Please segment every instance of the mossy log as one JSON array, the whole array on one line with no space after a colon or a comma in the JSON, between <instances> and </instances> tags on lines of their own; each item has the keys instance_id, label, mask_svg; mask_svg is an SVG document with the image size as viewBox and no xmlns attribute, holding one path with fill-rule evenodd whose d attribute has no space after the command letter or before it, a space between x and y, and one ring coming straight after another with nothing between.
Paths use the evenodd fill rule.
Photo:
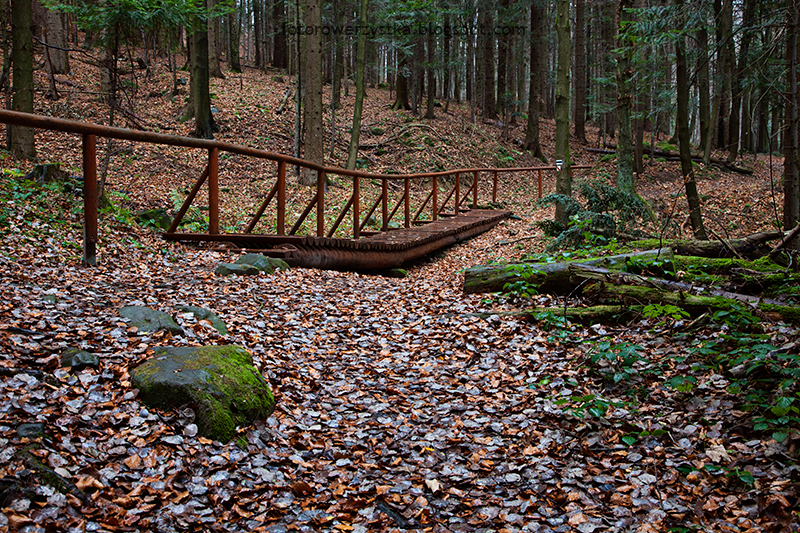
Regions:
<instances>
[{"instance_id":1,"label":"mossy log","mask_svg":"<svg viewBox=\"0 0 800 533\"><path fill-rule=\"evenodd\" d=\"M641 313L644 306L600 305L585 307L547 307L533 308L516 311L504 311L485 313L474 313L467 316L477 316L485 319L491 316L512 317L523 317L532 322L538 321L537 316L543 313L551 313L558 318L566 316L568 320L586 324L592 324L598 322L628 320Z\"/></svg>"},{"instance_id":2,"label":"mossy log","mask_svg":"<svg viewBox=\"0 0 800 533\"><path fill-rule=\"evenodd\" d=\"M690 283L662 279L606 269L582 264L572 264L569 269L572 276L569 281L575 288L586 280L591 280L611 283L617 285L633 285L675 292L694 292L701 289L707 296L720 296L727 299L754 305L760 302L778 305L783 305L779 302L755 296L736 293L719 289L698 287Z\"/></svg>"},{"instance_id":3,"label":"mossy log","mask_svg":"<svg viewBox=\"0 0 800 533\"><path fill-rule=\"evenodd\" d=\"M717 240L702 241L698 240L668 240L648 239L626 243L632 247L644 247L667 246L673 249L676 255L716 258L721 257L731 257L737 254L742 257L756 259L769 254L773 249L765 243L784 238L784 232L764 232L752 234L741 238L728 240L724 242ZM731 249L735 250L735 254L731 254Z\"/></svg>"},{"instance_id":4,"label":"mossy log","mask_svg":"<svg viewBox=\"0 0 800 533\"><path fill-rule=\"evenodd\" d=\"M570 262L548 263L519 263L488 265L480 265L467 269L464 274L464 293L470 294L502 291L507 284L523 280L535 286L540 293L551 294L569 294L575 287L570 282L569 266L575 264L590 265L612 269L620 269L624 267L628 260L632 258L639 262L645 262L659 260L673 260L672 250L668 248L659 248L650 250L604 257L589 258Z\"/></svg>"},{"instance_id":5,"label":"mossy log","mask_svg":"<svg viewBox=\"0 0 800 533\"><path fill-rule=\"evenodd\" d=\"M611 300L631 305L642 305L646 303L655 303L673 305L684 309L692 314L699 314L704 312L731 309L731 305L741 305L741 302L720 296L696 296L683 291L673 292L654 288L626 285L616 285L600 282L584 288L583 295L597 301ZM754 306L754 311L770 319L795 324L800 324L800 307L759 302Z\"/></svg>"}]
</instances>

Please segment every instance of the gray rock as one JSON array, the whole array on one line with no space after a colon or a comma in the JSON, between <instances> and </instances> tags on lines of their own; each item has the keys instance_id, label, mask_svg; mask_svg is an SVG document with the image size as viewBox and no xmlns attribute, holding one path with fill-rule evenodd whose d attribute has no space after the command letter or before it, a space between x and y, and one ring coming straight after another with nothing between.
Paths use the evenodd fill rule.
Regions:
<instances>
[{"instance_id":1,"label":"gray rock","mask_svg":"<svg viewBox=\"0 0 800 533\"><path fill-rule=\"evenodd\" d=\"M240 346L183 347L157 347L154 355L132 371L132 385L139 389L142 402L151 407L166 409L174 408L190 403L197 406L197 417L198 435L228 443L235 435L237 426L245 426L259 419L264 420L273 412L275 401L267 383L254 366L250 353Z\"/></svg>"},{"instance_id":2,"label":"gray rock","mask_svg":"<svg viewBox=\"0 0 800 533\"><path fill-rule=\"evenodd\" d=\"M17 429L17 433L18 437L23 438L36 438L45 435L45 428L44 424L38 423L26 423L20 425Z\"/></svg>"},{"instance_id":3,"label":"gray rock","mask_svg":"<svg viewBox=\"0 0 800 533\"><path fill-rule=\"evenodd\" d=\"M208 320L217 331L222 335L228 335L229 332L225 323L213 312L207 309L194 306L182 305L177 308L182 312L191 313L199 320Z\"/></svg>"},{"instance_id":4,"label":"gray rock","mask_svg":"<svg viewBox=\"0 0 800 533\"><path fill-rule=\"evenodd\" d=\"M234 264L247 265L251 265L263 272L270 274L280 270L289 270L289 265L283 259L267 257L261 254L249 253L239 257Z\"/></svg>"},{"instance_id":5,"label":"gray rock","mask_svg":"<svg viewBox=\"0 0 800 533\"><path fill-rule=\"evenodd\" d=\"M235 264L242 265L249 265L254 267L261 271L266 271L271 272L272 269L267 257L261 254L249 253L239 257L235 262Z\"/></svg>"},{"instance_id":6,"label":"gray rock","mask_svg":"<svg viewBox=\"0 0 800 533\"><path fill-rule=\"evenodd\" d=\"M214 271L215 274L224 276L239 275L256 275L261 272L258 268L248 265L229 263L221 263Z\"/></svg>"},{"instance_id":7,"label":"gray rock","mask_svg":"<svg viewBox=\"0 0 800 533\"><path fill-rule=\"evenodd\" d=\"M158 209L150 209L141 211L137 213L135 218L136 222L145 227L152 227L163 230L167 230L173 221L165 209Z\"/></svg>"},{"instance_id":8,"label":"gray rock","mask_svg":"<svg viewBox=\"0 0 800 533\"><path fill-rule=\"evenodd\" d=\"M100 362L97 355L78 349L72 348L64 351L61 355L61 367L71 367L72 370L77 372L86 368L91 368L98 369L100 366Z\"/></svg>"},{"instance_id":9,"label":"gray rock","mask_svg":"<svg viewBox=\"0 0 800 533\"><path fill-rule=\"evenodd\" d=\"M153 332L161 330L167 331L177 335L183 335L184 333L182 329L169 314L143 306L125 306L120 311L121 316L128 319L131 325L143 332Z\"/></svg>"}]
</instances>

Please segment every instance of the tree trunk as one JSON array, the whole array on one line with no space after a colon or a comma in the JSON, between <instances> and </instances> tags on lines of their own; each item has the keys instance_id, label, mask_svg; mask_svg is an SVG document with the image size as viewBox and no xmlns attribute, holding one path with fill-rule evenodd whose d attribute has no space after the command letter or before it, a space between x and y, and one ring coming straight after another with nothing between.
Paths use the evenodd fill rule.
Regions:
<instances>
[{"instance_id":1,"label":"tree trunk","mask_svg":"<svg viewBox=\"0 0 800 533\"><path fill-rule=\"evenodd\" d=\"M575 3L575 43L574 66L575 108L574 112L575 136L580 143L586 144L585 122L586 114L586 84L587 80L586 71L585 21L584 13L585 9L585 0L577 0Z\"/></svg>"},{"instance_id":2,"label":"tree trunk","mask_svg":"<svg viewBox=\"0 0 800 533\"><path fill-rule=\"evenodd\" d=\"M786 64L787 87L785 113L786 133L784 171L784 212L783 223L785 229L794 228L800 221L800 91L798 91L798 64L800 60L800 46L798 42L800 38L800 3L792 0L787 0L787 19ZM795 239L793 249L800 249L800 239Z\"/></svg>"},{"instance_id":3,"label":"tree trunk","mask_svg":"<svg viewBox=\"0 0 800 533\"><path fill-rule=\"evenodd\" d=\"M732 89L733 91L729 127L729 144L730 144L728 161L733 162L737 159L740 147L740 134L743 86L745 81L746 63L748 60L750 45L752 38L752 29L751 27L755 0L746 0L741 23L743 34L741 40L741 46L739 56L738 67L734 66L736 71Z\"/></svg>"},{"instance_id":4,"label":"tree trunk","mask_svg":"<svg viewBox=\"0 0 800 533\"><path fill-rule=\"evenodd\" d=\"M284 24L286 23L285 6L283 0L275 0L273 4L272 17L273 22L277 30L272 37L273 51L273 67L280 69L284 69L288 68L288 57L287 34L284 30Z\"/></svg>"},{"instance_id":5,"label":"tree trunk","mask_svg":"<svg viewBox=\"0 0 800 533\"><path fill-rule=\"evenodd\" d=\"M214 133L218 130L211 112L209 81L209 59L208 32L205 22L198 17L195 21L195 30L192 35L191 73L192 81L192 100L194 104L195 126L194 137L212 139ZM204 2L199 0L200 8Z\"/></svg>"},{"instance_id":6,"label":"tree trunk","mask_svg":"<svg viewBox=\"0 0 800 533\"><path fill-rule=\"evenodd\" d=\"M224 78L219 59L220 53L220 45L219 16L215 16L207 18L207 26L209 49L208 53L209 59L209 76L217 78ZM210 12L218 2L215 0L207 0L207 7Z\"/></svg>"},{"instance_id":7,"label":"tree trunk","mask_svg":"<svg viewBox=\"0 0 800 533\"><path fill-rule=\"evenodd\" d=\"M254 59L255 68L264 68L266 61L262 45L263 37L262 38L263 28L263 17L262 0L252 0L253 23Z\"/></svg>"},{"instance_id":8,"label":"tree trunk","mask_svg":"<svg viewBox=\"0 0 800 533\"><path fill-rule=\"evenodd\" d=\"M540 293L563 294L570 292L573 288L566 288L569 284L569 267L577 263L561 262L559 263L522 263L503 265L481 265L469 268L464 273L464 282L463 289L465 294L496 292L502 291L506 285L525 280L537 286ZM619 270L625 267L628 262L632 259L638 262L667 261L673 261L672 249L667 248L650 250L582 260L580 264Z\"/></svg>"},{"instance_id":9,"label":"tree trunk","mask_svg":"<svg viewBox=\"0 0 800 533\"><path fill-rule=\"evenodd\" d=\"M508 52L509 40L507 34L500 34L497 40L497 91L496 110L499 112L504 124L504 132L507 128L508 120L507 114L511 99L509 98L507 81L508 67ZM509 0L500 0L500 5L498 13L498 21L511 21L508 8Z\"/></svg>"},{"instance_id":10,"label":"tree trunk","mask_svg":"<svg viewBox=\"0 0 800 533\"><path fill-rule=\"evenodd\" d=\"M700 142L698 148L701 152L705 152L709 139L711 129L710 102L710 87L708 53L708 33L703 25L697 32L698 40L698 52L700 56L698 59L698 80L699 102Z\"/></svg>"},{"instance_id":11,"label":"tree trunk","mask_svg":"<svg viewBox=\"0 0 800 533\"><path fill-rule=\"evenodd\" d=\"M688 116L689 110L689 83L687 72L684 36L679 36L676 43L677 118L678 137L681 161L681 166L690 213L690 217L694 238L702 240L707 240L706 232L704 227L691 157L689 122ZM683 6L683 0L676 0L676 6Z\"/></svg>"},{"instance_id":12,"label":"tree trunk","mask_svg":"<svg viewBox=\"0 0 800 533\"><path fill-rule=\"evenodd\" d=\"M304 58L304 63L301 67L304 88L303 95L303 124L304 158L309 161L319 164L324 164L324 147L322 107L322 45L321 32L315 31L305 35ZM304 25L308 28L322 28L321 0L310 0L305 4L304 19ZM313 186L317 184L317 172L303 168L300 174L299 182L307 186Z\"/></svg>"},{"instance_id":13,"label":"tree trunk","mask_svg":"<svg viewBox=\"0 0 800 533\"><path fill-rule=\"evenodd\" d=\"M229 45L228 57L230 70L237 73L242 73L239 45L240 35L239 11L242 7L237 5L236 0L233 0L232 11L227 14Z\"/></svg>"},{"instance_id":14,"label":"tree trunk","mask_svg":"<svg viewBox=\"0 0 800 533\"><path fill-rule=\"evenodd\" d=\"M570 130L569 126L570 75L571 43L569 14L570 4L569 0L558 0L557 7L556 31L557 35L558 61L556 83L556 130L555 153L556 159L561 161L561 165L557 173L556 184L556 193L565 196L571 196L571 166L569 142ZM565 226L568 222L565 202L556 202L555 221Z\"/></svg>"},{"instance_id":15,"label":"tree trunk","mask_svg":"<svg viewBox=\"0 0 800 533\"><path fill-rule=\"evenodd\" d=\"M435 52L435 40L433 32L428 32L427 39L427 104L425 118L428 119L435 119L435 110L436 84L434 72Z\"/></svg>"},{"instance_id":16,"label":"tree trunk","mask_svg":"<svg viewBox=\"0 0 800 533\"><path fill-rule=\"evenodd\" d=\"M483 56L482 61L483 68L482 89L483 103L482 107L484 119L491 120L497 119L495 89L495 65L494 42L493 34L491 32L493 21L488 0L481 0L479 9L481 13L482 27L488 30L481 36L482 52Z\"/></svg>"},{"instance_id":17,"label":"tree trunk","mask_svg":"<svg viewBox=\"0 0 800 533\"><path fill-rule=\"evenodd\" d=\"M366 49L366 32L359 32L356 65L356 95L350 143L346 168L349 169L355 169L357 158L360 136L362 108L365 89L365 82L364 77ZM367 23L367 18L368 0L361 0L360 11L360 24L365 27Z\"/></svg>"},{"instance_id":18,"label":"tree trunk","mask_svg":"<svg viewBox=\"0 0 800 533\"><path fill-rule=\"evenodd\" d=\"M629 11L633 6L633 0L619 0L617 14L618 23L616 80L617 86L617 119L619 127L619 136L617 146L617 189L622 192L632 194L636 193L636 183L633 171L633 151L631 119L633 97L631 87L633 76L632 58L633 44L624 34L629 23L632 19Z\"/></svg>"},{"instance_id":19,"label":"tree trunk","mask_svg":"<svg viewBox=\"0 0 800 533\"><path fill-rule=\"evenodd\" d=\"M530 50L531 59L528 104L528 117L525 142L523 148L531 151L534 157L544 161L544 157L540 143L540 129L539 125L543 100L544 83L543 60L544 48L543 37L544 31L543 14L538 1L534 0L531 5L531 18L530 27L531 31Z\"/></svg>"},{"instance_id":20,"label":"tree trunk","mask_svg":"<svg viewBox=\"0 0 800 533\"><path fill-rule=\"evenodd\" d=\"M13 67L13 83L12 110L22 112L33 113L33 28L32 5L30 0L14 1L12 11L12 45ZM36 159L36 153L33 129L25 127L7 125L7 132L9 149L15 157L22 159Z\"/></svg>"},{"instance_id":21,"label":"tree trunk","mask_svg":"<svg viewBox=\"0 0 800 533\"><path fill-rule=\"evenodd\" d=\"M334 111L341 108L341 94L342 80L344 72L344 36L338 33L333 36L334 41L332 94L331 107ZM346 8L346 4L345 0L334 0L333 5L334 16L336 25L340 27L344 27L344 12Z\"/></svg>"},{"instance_id":22,"label":"tree trunk","mask_svg":"<svg viewBox=\"0 0 800 533\"><path fill-rule=\"evenodd\" d=\"M717 79L719 80L717 118L715 126L717 139L716 147L725 150L729 149L730 141L728 137L731 108L732 79L735 68L735 54L733 38L733 7L732 0L715 0L715 9L718 20L717 30L718 60L718 71Z\"/></svg>"},{"instance_id":23,"label":"tree trunk","mask_svg":"<svg viewBox=\"0 0 800 533\"><path fill-rule=\"evenodd\" d=\"M401 55L401 57L397 72L396 81L396 89L395 100L392 106L392 110L410 110L409 97L408 74L408 57L402 49L397 52Z\"/></svg>"},{"instance_id":24,"label":"tree trunk","mask_svg":"<svg viewBox=\"0 0 800 533\"><path fill-rule=\"evenodd\" d=\"M52 45L47 51L53 74L69 74L70 69L68 52L65 50L68 46L66 34L66 26L65 15L59 11L51 10L41 5L43 16L44 41L48 45ZM35 4L40 4L39 0L35 0Z\"/></svg>"}]
</instances>

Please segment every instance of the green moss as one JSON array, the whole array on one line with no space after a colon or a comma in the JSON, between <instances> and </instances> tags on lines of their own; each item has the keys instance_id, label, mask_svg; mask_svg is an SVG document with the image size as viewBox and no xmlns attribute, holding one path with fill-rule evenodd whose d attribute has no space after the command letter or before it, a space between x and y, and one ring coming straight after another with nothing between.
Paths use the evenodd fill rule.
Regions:
<instances>
[{"instance_id":1,"label":"green moss","mask_svg":"<svg viewBox=\"0 0 800 533\"><path fill-rule=\"evenodd\" d=\"M187 402L187 397L197 405L199 433L210 438L226 442L235 436L236 427L246 425L257 419L267 418L274 408L275 400L266 382L253 365L252 357L244 348L233 345L184 348L161 348L157 350L155 357L136 368L133 373L133 384L145 394L148 404L154 407L165 408L175 407Z\"/></svg>"}]
</instances>

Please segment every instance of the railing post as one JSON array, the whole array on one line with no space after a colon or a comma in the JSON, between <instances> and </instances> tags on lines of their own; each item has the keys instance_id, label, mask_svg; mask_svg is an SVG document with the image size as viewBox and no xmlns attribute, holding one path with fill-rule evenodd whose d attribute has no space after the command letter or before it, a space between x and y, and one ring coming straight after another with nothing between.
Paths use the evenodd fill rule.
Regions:
<instances>
[{"instance_id":1,"label":"railing post","mask_svg":"<svg viewBox=\"0 0 800 533\"><path fill-rule=\"evenodd\" d=\"M324 219L325 215L325 207L324 202L326 174L324 171L317 171L317 237L324 237L325 233L324 231L325 221Z\"/></svg>"},{"instance_id":2,"label":"railing post","mask_svg":"<svg viewBox=\"0 0 800 533\"><path fill-rule=\"evenodd\" d=\"M96 266L96 244L98 240L98 210L97 187L96 140L96 135L83 135L84 207L84 229L83 256L82 263L86 266Z\"/></svg>"},{"instance_id":3,"label":"railing post","mask_svg":"<svg viewBox=\"0 0 800 533\"><path fill-rule=\"evenodd\" d=\"M496 169L493 174L493 179L492 198L492 202L496 204L497 200L498 177L498 172Z\"/></svg>"},{"instance_id":4,"label":"railing post","mask_svg":"<svg viewBox=\"0 0 800 533\"><path fill-rule=\"evenodd\" d=\"M542 199L542 171L540 168L538 171L538 199Z\"/></svg>"},{"instance_id":5,"label":"railing post","mask_svg":"<svg viewBox=\"0 0 800 533\"><path fill-rule=\"evenodd\" d=\"M479 171L475 171L474 173L473 192L473 196L472 209L477 209L478 197L479 175Z\"/></svg>"},{"instance_id":6,"label":"railing post","mask_svg":"<svg viewBox=\"0 0 800 533\"><path fill-rule=\"evenodd\" d=\"M455 190L454 216L457 216L459 212L460 202L460 173L456 173Z\"/></svg>"},{"instance_id":7,"label":"railing post","mask_svg":"<svg viewBox=\"0 0 800 533\"><path fill-rule=\"evenodd\" d=\"M404 183L404 211L405 219L404 228L410 228L410 178L405 178Z\"/></svg>"},{"instance_id":8,"label":"railing post","mask_svg":"<svg viewBox=\"0 0 800 533\"><path fill-rule=\"evenodd\" d=\"M353 235L354 239L358 239L360 235L360 178L354 175L353 180Z\"/></svg>"},{"instance_id":9,"label":"railing post","mask_svg":"<svg viewBox=\"0 0 800 533\"><path fill-rule=\"evenodd\" d=\"M285 215L286 193L286 165L285 161L278 161L278 185L277 194L278 198L277 215L277 235L285 235Z\"/></svg>"},{"instance_id":10,"label":"railing post","mask_svg":"<svg viewBox=\"0 0 800 533\"><path fill-rule=\"evenodd\" d=\"M437 176L433 176L432 179L432 221L436 221L438 218L438 181Z\"/></svg>"},{"instance_id":11,"label":"railing post","mask_svg":"<svg viewBox=\"0 0 800 533\"><path fill-rule=\"evenodd\" d=\"M382 194L381 198L382 214L382 220L381 231L385 232L388 231L388 178L382 178Z\"/></svg>"},{"instance_id":12,"label":"railing post","mask_svg":"<svg viewBox=\"0 0 800 533\"><path fill-rule=\"evenodd\" d=\"M218 166L218 148L214 147L209 150L209 159L208 163L209 171L209 176L208 180L209 188L208 192L209 196L209 223L208 230L210 234L219 234L219 189Z\"/></svg>"}]
</instances>

